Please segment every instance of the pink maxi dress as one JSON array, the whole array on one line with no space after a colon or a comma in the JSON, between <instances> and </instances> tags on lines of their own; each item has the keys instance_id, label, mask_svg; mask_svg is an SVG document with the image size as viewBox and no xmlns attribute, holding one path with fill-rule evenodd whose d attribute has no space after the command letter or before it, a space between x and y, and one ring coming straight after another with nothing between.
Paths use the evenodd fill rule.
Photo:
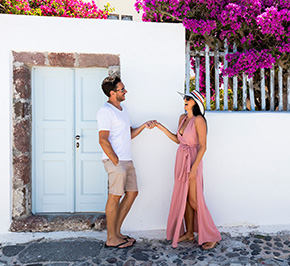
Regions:
<instances>
[{"instance_id":1,"label":"pink maxi dress","mask_svg":"<svg viewBox=\"0 0 290 266\"><path fill-rule=\"evenodd\" d=\"M194 123L195 117L193 116L189 122L182 135L180 133L180 129L185 120L187 114L181 122L177 132L177 136L180 143L177 151L174 177L175 175L175 180L171 203L167 225L167 240L173 239L172 246L176 249L179 237L185 233L184 229L185 225L184 218L185 211L189 186L188 181L189 174L191 167L195 160L199 147L199 143L197 134ZM196 181L197 191L197 212L194 211L194 232L198 233L198 244L201 245L206 242L216 242L221 240L221 236L215 225L205 202L203 192L203 163L201 161L198 167Z\"/></svg>"}]
</instances>

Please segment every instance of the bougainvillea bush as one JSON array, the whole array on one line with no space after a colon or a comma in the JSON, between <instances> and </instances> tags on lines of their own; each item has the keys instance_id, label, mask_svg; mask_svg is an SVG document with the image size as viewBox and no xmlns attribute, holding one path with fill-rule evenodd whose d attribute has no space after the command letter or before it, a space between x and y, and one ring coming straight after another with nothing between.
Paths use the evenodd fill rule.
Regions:
<instances>
[{"instance_id":1,"label":"bougainvillea bush","mask_svg":"<svg viewBox=\"0 0 290 266\"><path fill-rule=\"evenodd\" d=\"M109 13L110 9L106 5L104 10L98 8L94 1L90 2L84 2L80 0L0 0L0 13L25 15L48 16L68 17L83 18L106 19Z\"/></svg>"},{"instance_id":2,"label":"bougainvillea bush","mask_svg":"<svg viewBox=\"0 0 290 266\"><path fill-rule=\"evenodd\" d=\"M191 49L199 51L204 50L206 43L213 51L217 45L221 52L224 48L224 42L226 39L231 52L234 42L237 46L237 52L228 55L229 67L222 71L230 77L240 74L244 71L250 78L258 73L260 68L270 68L274 65L280 65L285 71L290 68L290 0L137 0L135 4L137 11L143 9L143 21L170 22L181 22L187 30L187 40L190 41Z\"/></svg>"}]
</instances>

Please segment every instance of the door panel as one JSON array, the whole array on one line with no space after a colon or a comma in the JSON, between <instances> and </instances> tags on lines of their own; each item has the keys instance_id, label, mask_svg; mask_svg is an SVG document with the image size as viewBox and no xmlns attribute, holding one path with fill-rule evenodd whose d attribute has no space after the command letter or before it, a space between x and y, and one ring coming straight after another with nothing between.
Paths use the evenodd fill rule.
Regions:
<instances>
[{"instance_id":1,"label":"door panel","mask_svg":"<svg viewBox=\"0 0 290 266\"><path fill-rule=\"evenodd\" d=\"M83 212L104 211L106 199L107 199L107 177L101 160L102 156L102 151L98 141L98 133L96 117L97 112L106 100L106 98L101 89L101 82L108 74L107 69L79 69L76 73L75 77L76 99L76 115L75 134L80 136L79 147L76 151L75 161L76 173L76 212Z\"/></svg>"},{"instance_id":2,"label":"door panel","mask_svg":"<svg viewBox=\"0 0 290 266\"><path fill-rule=\"evenodd\" d=\"M72 140L73 134L73 92L71 89L73 86L73 70L67 69L39 68L34 70L34 85L33 96L33 107L34 139L33 143L34 147L33 165L35 174L34 183L35 203L34 201L35 212L73 212L74 208L72 188L74 187L74 181L71 177L73 176L73 156L72 152L74 144Z\"/></svg>"},{"instance_id":3,"label":"door panel","mask_svg":"<svg viewBox=\"0 0 290 266\"><path fill-rule=\"evenodd\" d=\"M54 68L35 68L33 73L34 77L33 90L33 194L33 209L35 213L52 212L99 212L104 211L107 194L107 177L101 160L102 151L98 141L98 132L96 118L97 111L105 102L106 98L101 89L101 82L108 74L107 69L76 69ZM75 140L76 134L80 136L80 141ZM79 143L79 149L75 146Z\"/></svg>"}]
</instances>

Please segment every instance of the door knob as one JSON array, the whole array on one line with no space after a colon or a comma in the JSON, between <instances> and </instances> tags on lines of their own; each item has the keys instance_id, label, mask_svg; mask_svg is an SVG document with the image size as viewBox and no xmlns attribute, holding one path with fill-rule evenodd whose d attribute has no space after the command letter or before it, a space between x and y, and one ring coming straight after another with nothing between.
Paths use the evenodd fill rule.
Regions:
<instances>
[{"instance_id":1,"label":"door knob","mask_svg":"<svg viewBox=\"0 0 290 266\"><path fill-rule=\"evenodd\" d=\"M81 136L77 135L75 137L76 140L79 140L81 138L79 137Z\"/></svg>"}]
</instances>

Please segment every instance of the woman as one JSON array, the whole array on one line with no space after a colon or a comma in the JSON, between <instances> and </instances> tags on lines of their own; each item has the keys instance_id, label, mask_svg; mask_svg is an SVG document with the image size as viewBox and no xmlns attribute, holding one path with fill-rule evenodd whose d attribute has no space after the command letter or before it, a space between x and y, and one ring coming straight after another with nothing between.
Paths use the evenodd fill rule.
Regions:
<instances>
[{"instance_id":1,"label":"woman","mask_svg":"<svg viewBox=\"0 0 290 266\"><path fill-rule=\"evenodd\" d=\"M180 116L178 129L176 134L171 133L166 127L159 123L156 126L168 136L173 141L180 144L177 151L175 167L175 181L168 220L167 227L167 240L173 239L172 246L177 248L177 243L183 241L194 240L194 232L198 232L198 243L203 249L208 250L214 248L221 239L221 236L214 223L205 203L203 192L203 170L202 159L206 149L206 140L207 128L206 121L204 117L205 112L203 102L203 96L197 90L186 94L180 93L184 98L184 108L187 113ZM184 232L183 218L185 218L186 232Z\"/></svg>"}]
</instances>

